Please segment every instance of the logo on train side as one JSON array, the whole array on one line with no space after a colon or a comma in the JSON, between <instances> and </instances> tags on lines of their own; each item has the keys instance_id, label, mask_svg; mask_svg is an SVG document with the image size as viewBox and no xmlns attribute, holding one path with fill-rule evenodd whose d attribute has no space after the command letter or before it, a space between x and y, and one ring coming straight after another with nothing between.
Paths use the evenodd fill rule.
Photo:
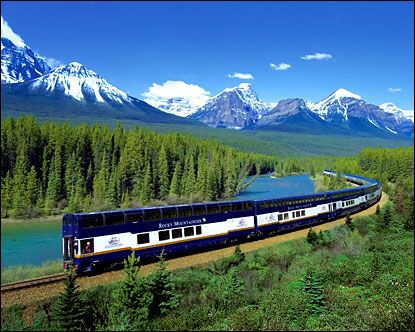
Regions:
<instances>
[{"instance_id":1,"label":"logo on train side","mask_svg":"<svg viewBox=\"0 0 415 332\"><path fill-rule=\"evenodd\" d=\"M107 245L105 245L105 248L109 248L118 247L122 245L122 244L119 237L115 236L112 236L114 237L110 237L112 238L108 240Z\"/></svg>"},{"instance_id":2,"label":"logo on train side","mask_svg":"<svg viewBox=\"0 0 415 332\"><path fill-rule=\"evenodd\" d=\"M240 219L237 226L238 228L241 227L246 227L247 225L247 224L246 220L242 218L243 219Z\"/></svg>"}]
</instances>

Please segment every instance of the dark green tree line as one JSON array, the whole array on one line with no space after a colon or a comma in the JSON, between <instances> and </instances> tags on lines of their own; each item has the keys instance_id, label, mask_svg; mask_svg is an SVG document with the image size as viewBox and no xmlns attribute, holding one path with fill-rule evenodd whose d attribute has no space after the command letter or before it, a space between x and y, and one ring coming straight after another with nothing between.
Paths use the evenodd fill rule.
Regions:
<instances>
[{"instance_id":1,"label":"dark green tree line","mask_svg":"<svg viewBox=\"0 0 415 332\"><path fill-rule=\"evenodd\" d=\"M1 171L2 207L1 211L2 217L31 217L45 213L49 214L63 211L74 212L93 210L102 210L156 204L214 200L233 197L240 189L243 179L252 174L271 171L276 162L274 157L255 154L241 153L214 140L199 140L187 134L172 133L163 135L137 127L128 131L118 125L113 129L100 125L89 126L85 124L70 127L67 123L45 123L40 125L32 116L15 119L11 118L2 121L1 141L2 167Z\"/></svg>"}]
</instances>

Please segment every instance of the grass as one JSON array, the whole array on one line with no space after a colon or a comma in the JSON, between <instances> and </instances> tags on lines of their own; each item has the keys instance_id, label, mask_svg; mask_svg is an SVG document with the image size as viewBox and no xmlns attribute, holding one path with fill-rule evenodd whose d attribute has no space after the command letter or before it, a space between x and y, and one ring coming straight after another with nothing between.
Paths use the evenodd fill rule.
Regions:
<instances>
[{"instance_id":1,"label":"grass","mask_svg":"<svg viewBox=\"0 0 415 332\"><path fill-rule=\"evenodd\" d=\"M35 266L30 264L26 265L21 265L13 266L2 268L1 275L1 285L5 284L19 281L51 275L63 272L62 260L57 260L55 261L49 261L45 262L40 266Z\"/></svg>"},{"instance_id":2,"label":"grass","mask_svg":"<svg viewBox=\"0 0 415 332\"><path fill-rule=\"evenodd\" d=\"M58 214L60 215L47 215L36 218L17 219L13 218L1 218L1 224L17 224L21 223L25 224L30 223L40 223L52 221L61 222L62 220L63 214Z\"/></svg>"}]
</instances>

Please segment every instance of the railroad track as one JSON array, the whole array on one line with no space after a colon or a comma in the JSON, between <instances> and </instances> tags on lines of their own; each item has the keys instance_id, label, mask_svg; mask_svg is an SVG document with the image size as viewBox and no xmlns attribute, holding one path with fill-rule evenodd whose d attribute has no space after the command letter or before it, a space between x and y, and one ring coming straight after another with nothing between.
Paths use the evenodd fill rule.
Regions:
<instances>
[{"instance_id":1,"label":"railroad track","mask_svg":"<svg viewBox=\"0 0 415 332\"><path fill-rule=\"evenodd\" d=\"M61 273L57 274L44 277L37 278L26 280L16 282L7 284L1 285L1 293L6 292L8 292L31 287L41 285L49 284L61 281L65 279L65 275L64 273Z\"/></svg>"}]
</instances>

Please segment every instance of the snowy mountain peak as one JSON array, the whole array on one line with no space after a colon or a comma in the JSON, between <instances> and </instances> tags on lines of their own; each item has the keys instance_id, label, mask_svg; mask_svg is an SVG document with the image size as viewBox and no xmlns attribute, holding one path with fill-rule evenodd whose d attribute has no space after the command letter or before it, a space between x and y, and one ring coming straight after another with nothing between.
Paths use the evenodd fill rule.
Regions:
<instances>
[{"instance_id":1,"label":"snowy mountain peak","mask_svg":"<svg viewBox=\"0 0 415 332\"><path fill-rule=\"evenodd\" d=\"M221 127L239 129L252 125L265 113L269 110L269 106L259 99L252 87L250 83L242 83L237 86L232 88L227 88L218 94L208 100L206 104L199 108L198 111L190 116L191 118L199 120L212 127Z\"/></svg>"},{"instance_id":2,"label":"snowy mountain peak","mask_svg":"<svg viewBox=\"0 0 415 332\"><path fill-rule=\"evenodd\" d=\"M238 88L242 90L247 90L251 89L252 85L249 83L243 83L239 84Z\"/></svg>"},{"instance_id":3,"label":"snowy mountain peak","mask_svg":"<svg viewBox=\"0 0 415 332\"><path fill-rule=\"evenodd\" d=\"M400 122L404 119L410 120L410 121L414 122L414 111L412 110L403 110L398 107L394 104L390 102L388 102L380 105L379 104L379 108L383 110L384 112L393 114L395 118L398 122Z\"/></svg>"},{"instance_id":4,"label":"snowy mountain peak","mask_svg":"<svg viewBox=\"0 0 415 332\"><path fill-rule=\"evenodd\" d=\"M2 16L1 17L1 36L2 38L6 38L12 42L15 46L23 48L27 46L26 45L21 37L13 31L6 21L4 20Z\"/></svg>"},{"instance_id":5,"label":"snowy mountain peak","mask_svg":"<svg viewBox=\"0 0 415 332\"><path fill-rule=\"evenodd\" d=\"M396 113L396 112L401 110L394 104L390 102L387 102L380 105L378 106L386 112L391 113Z\"/></svg>"},{"instance_id":6,"label":"snowy mountain peak","mask_svg":"<svg viewBox=\"0 0 415 332\"><path fill-rule=\"evenodd\" d=\"M34 54L34 52L18 38L14 38L15 43L10 39L6 37L3 37L3 32L2 30L1 45L1 83L15 83L22 82L36 78L50 71L50 68L42 58Z\"/></svg>"},{"instance_id":7,"label":"snowy mountain peak","mask_svg":"<svg viewBox=\"0 0 415 332\"><path fill-rule=\"evenodd\" d=\"M43 89L49 93L58 92L62 92L66 95L80 101L87 99L94 102L98 102L102 103L107 102L123 103L130 102L127 94L110 84L103 78L93 71L88 69L78 62L72 62L65 66L60 66L55 68L48 74L31 81L31 90Z\"/></svg>"},{"instance_id":8,"label":"snowy mountain peak","mask_svg":"<svg viewBox=\"0 0 415 332\"><path fill-rule=\"evenodd\" d=\"M84 66L78 62L72 62L67 65L58 66L51 71L51 73L53 73L70 76L81 78L85 78L89 77L92 78L101 79L102 81L102 77L101 77L93 71L88 69Z\"/></svg>"},{"instance_id":9,"label":"snowy mountain peak","mask_svg":"<svg viewBox=\"0 0 415 332\"><path fill-rule=\"evenodd\" d=\"M342 98L350 98L357 99L361 100L362 98L358 95L351 92L345 89L341 88L337 90L331 95L330 96L330 97L334 96L333 97L338 100Z\"/></svg>"},{"instance_id":10,"label":"snowy mountain peak","mask_svg":"<svg viewBox=\"0 0 415 332\"><path fill-rule=\"evenodd\" d=\"M358 102L363 102L362 98L358 95L351 92L345 89L340 88L319 102L313 105L312 111L318 114L322 120L330 120L333 116L344 121L348 121L348 108L350 104Z\"/></svg>"}]
</instances>

